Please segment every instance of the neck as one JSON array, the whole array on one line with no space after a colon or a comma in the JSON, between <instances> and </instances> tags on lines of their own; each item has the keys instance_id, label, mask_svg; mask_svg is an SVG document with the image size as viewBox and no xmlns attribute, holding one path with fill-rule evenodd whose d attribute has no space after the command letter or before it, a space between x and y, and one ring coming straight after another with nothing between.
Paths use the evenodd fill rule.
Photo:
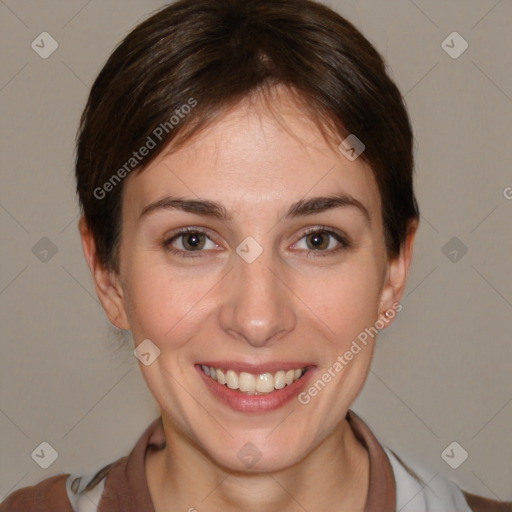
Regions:
<instances>
[{"instance_id":1,"label":"neck","mask_svg":"<svg viewBox=\"0 0 512 512\"><path fill-rule=\"evenodd\" d=\"M242 510L249 512L293 512L306 510L355 511L364 512L369 482L369 464L368 453L355 436L348 422L344 419L326 439L303 459L293 466L276 472L253 473L232 472L219 466L164 423L167 444L165 449L147 456L146 467L149 488L156 512L180 510L204 510L230 512Z\"/></svg>"}]
</instances>

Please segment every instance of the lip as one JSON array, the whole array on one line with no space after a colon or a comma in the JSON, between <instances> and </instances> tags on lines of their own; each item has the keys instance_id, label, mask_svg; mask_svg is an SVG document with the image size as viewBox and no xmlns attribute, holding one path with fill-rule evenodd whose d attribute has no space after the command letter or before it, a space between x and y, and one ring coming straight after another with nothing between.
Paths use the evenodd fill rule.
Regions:
<instances>
[{"instance_id":1,"label":"lip","mask_svg":"<svg viewBox=\"0 0 512 512\"><path fill-rule=\"evenodd\" d=\"M206 362L195 365L197 371L214 397L234 410L241 412L255 412L253 413L272 411L278 409L288 403L302 391L315 372L315 368L312 364L296 363L272 363L261 365L253 365L245 363L229 362L215 362ZM279 370L285 370L301 368L307 368L305 374L298 380L283 388L264 395L247 395L231 389L224 385L220 384L205 374L201 368L201 364L218 368L227 368L238 372L243 371L255 374L266 373L272 373Z\"/></svg>"}]
</instances>

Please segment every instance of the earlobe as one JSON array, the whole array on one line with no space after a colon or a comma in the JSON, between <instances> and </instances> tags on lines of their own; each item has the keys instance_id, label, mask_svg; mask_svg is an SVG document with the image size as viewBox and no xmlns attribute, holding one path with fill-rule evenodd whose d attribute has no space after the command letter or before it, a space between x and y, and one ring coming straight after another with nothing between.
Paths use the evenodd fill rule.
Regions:
<instances>
[{"instance_id":1,"label":"earlobe","mask_svg":"<svg viewBox=\"0 0 512 512\"><path fill-rule=\"evenodd\" d=\"M399 304L404 291L412 257L414 240L417 231L418 223L417 219L409 222L406 238L403 244L399 255L388 262L387 273L382 291L379 312L379 316L384 317L388 325L393 321L385 314L392 310L396 311L396 305Z\"/></svg>"},{"instance_id":2,"label":"earlobe","mask_svg":"<svg viewBox=\"0 0 512 512\"><path fill-rule=\"evenodd\" d=\"M108 318L113 325L122 330L126 330L130 327L126 313L124 301L123 291L116 273L102 265L97 256L95 240L87 225L86 219L82 216L79 221L79 228L84 256L91 273L97 295Z\"/></svg>"}]
</instances>

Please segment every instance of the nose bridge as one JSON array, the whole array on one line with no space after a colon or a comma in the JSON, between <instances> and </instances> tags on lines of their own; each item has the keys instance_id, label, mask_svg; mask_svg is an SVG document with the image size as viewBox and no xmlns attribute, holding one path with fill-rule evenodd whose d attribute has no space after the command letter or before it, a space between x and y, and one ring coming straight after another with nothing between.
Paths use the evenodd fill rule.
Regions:
<instances>
[{"instance_id":1,"label":"nose bridge","mask_svg":"<svg viewBox=\"0 0 512 512\"><path fill-rule=\"evenodd\" d=\"M234 259L234 269L226 288L226 293L221 308L221 327L233 336L243 339L248 343L254 346L263 346L294 328L296 319L294 314L291 293L278 278L279 274L277 262L270 249L262 251L258 249L259 254L254 258L255 254L247 256L256 247L250 247L250 240L248 246L240 245Z\"/></svg>"}]
</instances>

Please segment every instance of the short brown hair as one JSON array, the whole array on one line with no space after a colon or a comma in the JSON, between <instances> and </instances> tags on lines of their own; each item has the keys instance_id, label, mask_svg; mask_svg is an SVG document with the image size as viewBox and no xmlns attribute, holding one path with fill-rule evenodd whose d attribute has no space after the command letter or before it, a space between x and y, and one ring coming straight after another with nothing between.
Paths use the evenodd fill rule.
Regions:
<instances>
[{"instance_id":1,"label":"short brown hair","mask_svg":"<svg viewBox=\"0 0 512 512\"><path fill-rule=\"evenodd\" d=\"M118 271L118 245L120 232L123 179L131 170L140 172L173 140L183 143L230 107L252 94L270 89L274 85L283 85L295 94L321 129L328 128L341 139L353 133L365 144L365 152L360 156L369 163L380 191L385 240L389 258L397 256L405 239L410 221L419 217L413 186L412 130L401 94L387 73L383 59L363 35L349 22L327 7L309 0L180 0L157 12L134 29L116 48L94 82L80 124L77 140L76 168L77 190L82 211L95 240L100 263Z\"/></svg>"}]
</instances>

